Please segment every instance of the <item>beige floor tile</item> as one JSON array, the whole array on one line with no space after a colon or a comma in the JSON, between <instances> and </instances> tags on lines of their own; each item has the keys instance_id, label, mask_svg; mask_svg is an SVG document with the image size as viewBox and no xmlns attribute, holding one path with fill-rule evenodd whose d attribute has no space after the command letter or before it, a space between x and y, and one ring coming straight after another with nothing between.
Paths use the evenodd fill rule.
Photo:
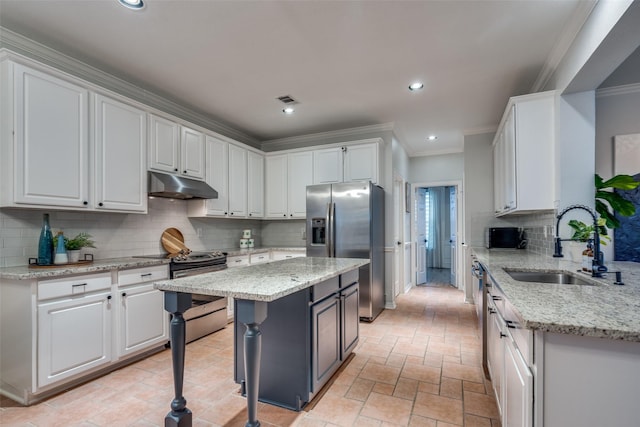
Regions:
<instances>
[{"instance_id":1,"label":"beige floor tile","mask_svg":"<svg viewBox=\"0 0 640 427\"><path fill-rule=\"evenodd\" d=\"M443 377L441 381L439 395L456 399L463 399L462 386L462 380L454 379Z\"/></svg>"},{"instance_id":2,"label":"beige floor tile","mask_svg":"<svg viewBox=\"0 0 640 427\"><path fill-rule=\"evenodd\" d=\"M416 415L412 415L411 419L410 420L409 427L437 427L437 421L433 419L431 419Z\"/></svg>"},{"instance_id":3,"label":"beige floor tile","mask_svg":"<svg viewBox=\"0 0 640 427\"><path fill-rule=\"evenodd\" d=\"M345 396L348 398L361 401L366 401L375 384L375 381L368 380L361 378L357 378L353 383L348 391Z\"/></svg>"},{"instance_id":4,"label":"beige floor tile","mask_svg":"<svg viewBox=\"0 0 640 427\"><path fill-rule=\"evenodd\" d=\"M491 421L490 419L469 414L465 414L464 420L465 422L465 427L492 427L491 425Z\"/></svg>"},{"instance_id":5,"label":"beige floor tile","mask_svg":"<svg viewBox=\"0 0 640 427\"><path fill-rule=\"evenodd\" d=\"M401 376L407 378L415 379L419 381L432 383L439 384L440 382L441 369L429 366L409 363L405 363L405 364L402 370Z\"/></svg>"},{"instance_id":6,"label":"beige floor tile","mask_svg":"<svg viewBox=\"0 0 640 427\"><path fill-rule=\"evenodd\" d=\"M351 426L357 418L364 403L355 400L344 398L329 394L326 394L309 413L314 417L339 426Z\"/></svg>"},{"instance_id":7,"label":"beige floor tile","mask_svg":"<svg viewBox=\"0 0 640 427\"><path fill-rule=\"evenodd\" d=\"M380 382L376 383L375 384L372 390L372 391L380 394L389 395L393 395L393 393L395 389L395 385L393 384L379 383Z\"/></svg>"},{"instance_id":8,"label":"beige floor tile","mask_svg":"<svg viewBox=\"0 0 640 427\"><path fill-rule=\"evenodd\" d=\"M479 383L468 381L463 381L463 390L472 392L484 394L486 393L485 386L483 383Z\"/></svg>"},{"instance_id":9,"label":"beige floor tile","mask_svg":"<svg viewBox=\"0 0 640 427\"><path fill-rule=\"evenodd\" d=\"M420 415L425 417L447 422L458 425L462 425L463 421L463 406L461 400L425 393L421 393L419 392L416 398L414 409L414 414Z\"/></svg>"},{"instance_id":10,"label":"beige floor tile","mask_svg":"<svg viewBox=\"0 0 640 427\"><path fill-rule=\"evenodd\" d=\"M482 382L484 377L484 376L481 366L470 366L447 362L443 362L442 373L443 376L451 378L455 378L465 380L476 382Z\"/></svg>"},{"instance_id":11,"label":"beige floor tile","mask_svg":"<svg viewBox=\"0 0 640 427\"><path fill-rule=\"evenodd\" d=\"M417 380L405 378L399 378L394 391L393 396L413 401L417 393L418 389L419 382Z\"/></svg>"},{"instance_id":12,"label":"beige floor tile","mask_svg":"<svg viewBox=\"0 0 640 427\"><path fill-rule=\"evenodd\" d=\"M382 421L404 426L408 425L411 414L412 402L407 400L391 396L383 395L375 393L371 393L362 410L360 415Z\"/></svg>"},{"instance_id":13,"label":"beige floor tile","mask_svg":"<svg viewBox=\"0 0 640 427\"><path fill-rule=\"evenodd\" d=\"M465 413L477 415L488 418L498 418L499 414L495 400L491 395L469 392L464 392Z\"/></svg>"},{"instance_id":14,"label":"beige floor tile","mask_svg":"<svg viewBox=\"0 0 640 427\"><path fill-rule=\"evenodd\" d=\"M383 365L379 365L375 363L367 363L360 373L359 377L365 379L371 380L376 382L380 382L390 384L394 384L396 383L401 371L401 369L397 367Z\"/></svg>"}]
</instances>

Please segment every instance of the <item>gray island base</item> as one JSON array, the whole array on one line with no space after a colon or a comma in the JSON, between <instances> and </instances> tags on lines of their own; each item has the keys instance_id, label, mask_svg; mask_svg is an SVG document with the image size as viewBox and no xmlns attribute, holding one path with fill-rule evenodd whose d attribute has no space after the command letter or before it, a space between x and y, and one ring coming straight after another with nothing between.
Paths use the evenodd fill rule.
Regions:
<instances>
[{"instance_id":1,"label":"gray island base","mask_svg":"<svg viewBox=\"0 0 640 427\"><path fill-rule=\"evenodd\" d=\"M165 418L165 427L188 427L192 425L192 414L186 405L187 401L183 394L185 348L185 322L182 314L191 306L191 294L201 294L236 298L236 309L235 318L236 324L243 324L246 329L243 336L244 380L244 389L247 399L247 427L256 427L260 425L257 415L257 409L259 390L262 338L260 326L267 318L270 303L320 284L317 294L328 287L322 283L343 276L353 279L360 267L369 263L369 259L323 258L308 257L291 259L218 272L154 283L155 288L165 292L165 309L173 315L171 323L171 346L175 397L171 403L171 410ZM334 298L331 293L325 299Z\"/></svg>"}]
</instances>

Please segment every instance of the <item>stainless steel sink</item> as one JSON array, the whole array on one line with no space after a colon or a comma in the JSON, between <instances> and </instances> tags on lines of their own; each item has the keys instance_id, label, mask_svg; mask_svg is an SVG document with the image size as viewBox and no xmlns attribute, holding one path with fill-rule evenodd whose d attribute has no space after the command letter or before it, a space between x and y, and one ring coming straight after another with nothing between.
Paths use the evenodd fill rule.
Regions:
<instances>
[{"instance_id":1,"label":"stainless steel sink","mask_svg":"<svg viewBox=\"0 0 640 427\"><path fill-rule=\"evenodd\" d=\"M505 270L512 278L518 281L531 282L538 282L556 284L585 285L596 285L593 283L585 280L570 273L560 272L521 271L517 270Z\"/></svg>"}]
</instances>

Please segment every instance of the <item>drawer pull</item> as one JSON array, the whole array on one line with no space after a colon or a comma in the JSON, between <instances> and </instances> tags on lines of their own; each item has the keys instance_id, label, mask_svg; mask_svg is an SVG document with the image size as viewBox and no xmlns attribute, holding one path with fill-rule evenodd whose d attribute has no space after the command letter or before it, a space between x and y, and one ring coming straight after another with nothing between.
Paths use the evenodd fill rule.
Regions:
<instances>
[{"instance_id":1,"label":"drawer pull","mask_svg":"<svg viewBox=\"0 0 640 427\"><path fill-rule=\"evenodd\" d=\"M507 336L507 335L501 332L500 333L500 338L508 337Z\"/></svg>"},{"instance_id":2,"label":"drawer pull","mask_svg":"<svg viewBox=\"0 0 640 427\"><path fill-rule=\"evenodd\" d=\"M492 298L494 301L498 301L502 300L502 297L500 296L492 296Z\"/></svg>"},{"instance_id":3,"label":"drawer pull","mask_svg":"<svg viewBox=\"0 0 640 427\"><path fill-rule=\"evenodd\" d=\"M144 273L146 274L141 274L141 277L145 277L152 276L152 273Z\"/></svg>"},{"instance_id":4,"label":"drawer pull","mask_svg":"<svg viewBox=\"0 0 640 427\"><path fill-rule=\"evenodd\" d=\"M83 283L79 284L73 284L72 287L74 288L82 286L86 286L88 284L86 283Z\"/></svg>"}]
</instances>

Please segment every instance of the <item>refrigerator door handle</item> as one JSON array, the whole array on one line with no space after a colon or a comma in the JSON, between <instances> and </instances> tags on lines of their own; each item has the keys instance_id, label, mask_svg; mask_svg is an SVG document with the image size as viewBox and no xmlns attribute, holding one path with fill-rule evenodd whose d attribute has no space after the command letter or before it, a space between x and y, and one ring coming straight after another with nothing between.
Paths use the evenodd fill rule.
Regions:
<instances>
[{"instance_id":1,"label":"refrigerator door handle","mask_svg":"<svg viewBox=\"0 0 640 427\"><path fill-rule=\"evenodd\" d=\"M326 231L325 229L326 234L325 238L326 254L327 258L332 256L331 243L332 245L332 217L331 213L332 209L331 210L332 202L328 202L326 209Z\"/></svg>"},{"instance_id":2,"label":"refrigerator door handle","mask_svg":"<svg viewBox=\"0 0 640 427\"><path fill-rule=\"evenodd\" d=\"M330 257L335 257L336 255L335 238L335 203L331 202L330 214L331 226L330 232L331 252Z\"/></svg>"}]
</instances>

